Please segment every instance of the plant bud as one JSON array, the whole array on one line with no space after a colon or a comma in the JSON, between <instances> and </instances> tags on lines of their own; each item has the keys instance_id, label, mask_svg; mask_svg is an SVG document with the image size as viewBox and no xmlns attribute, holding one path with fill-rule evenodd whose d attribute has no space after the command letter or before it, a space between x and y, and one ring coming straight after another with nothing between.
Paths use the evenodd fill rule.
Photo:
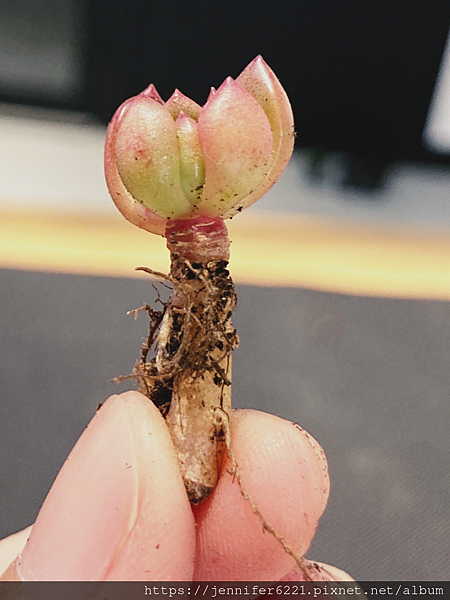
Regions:
<instances>
[{"instance_id":1,"label":"plant bud","mask_svg":"<svg viewBox=\"0 0 450 600\"><path fill-rule=\"evenodd\" d=\"M212 88L207 101L203 108L176 89L165 105L152 83L139 95L128 100L117 110L108 128L105 150L105 173L109 191L118 208L129 221L151 232L164 235L168 221L205 216L229 218L259 199L277 180L291 156L294 142L293 118L288 98L277 78L261 57L257 57L241 74L235 82L230 76L218 89Z\"/></svg>"}]
</instances>

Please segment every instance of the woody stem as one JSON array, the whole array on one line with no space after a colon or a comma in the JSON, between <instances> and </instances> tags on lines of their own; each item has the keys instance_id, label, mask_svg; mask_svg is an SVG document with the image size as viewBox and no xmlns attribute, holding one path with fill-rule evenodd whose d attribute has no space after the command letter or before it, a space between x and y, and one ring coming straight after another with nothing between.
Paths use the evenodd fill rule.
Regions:
<instances>
[{"instance_id":1,"label":"woody stem","mask_svg":"<svg viewBox=\"0 0 450 600\"><path fill-rule=\"evenodd\" d=\"M235 289L227 268L229 255L229 241L226 228L221 218L199 217L171 222L166 230L167 245L171 253L171 276L173 283L173 293L166 307L157 341L156 364L158 375L171 378L171 397L166 419L177 453L189 499L193 503L198 503L210 494L218 480L224 447L223 432L217 424L216 412L218 408L231 415L231 351L239 344L231 319L236 302Z\"/></svg>"}]
</instances>

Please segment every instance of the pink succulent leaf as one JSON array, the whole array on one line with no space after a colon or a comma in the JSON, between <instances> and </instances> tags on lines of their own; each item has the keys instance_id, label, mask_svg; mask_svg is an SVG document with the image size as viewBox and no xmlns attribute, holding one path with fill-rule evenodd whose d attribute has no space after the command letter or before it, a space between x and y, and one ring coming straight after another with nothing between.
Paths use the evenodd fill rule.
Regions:
<instances>
[{"instance_id":1,"label":"pink succulent leaf","mask_svg":"<svg viewBox=\"0 0 450 600\"><path fill-rule=\"evenodd\" d=\"M200 115L198 123L199 142L203 152L206 172L204 189L199 206L200 212L214 216L223 216L245 198L265 180L273 150L273 137L269 121L260 105L250 93L245 90L231 78L227 78L217 91L209 98Z\"/></svg>"},{"instance_id":2,"label":"pink succulent leaf","mask_svg":"<svg viewBox=\"0 0 450 600\"><path fill-rule=\"evenodd\" d=\"M270 123L273 135L273 152L268 175L261 185L256 189L239 204L226 213L226 217L233 216L240 209L249 206L261 197L278 179L288 162L292 154L295 136L293 114L287 95L273 71L265 62L262 57L258 55L244 70L237 79L237 83L255 98L264 111Z\"/></svg>"},{"instance_id":3,"label":"pink succulent leaf","mask_svg":"<svg viewBox=\"0 0 450 600\"><path fill-rule=\"evenodd\" d=\"M196 121L188 116L181 111L176 121L177 134L180 152L180 169L181 183L184 193L194 207L199 201L202 193L205 178L205 166L202 151L200 147L197 125Z\"/></svg>"},{"instance_id":4,"label":"pink succulent leaf","mask_svg":"<svg viewBox=\"0 0 450 600\"><path fill-rule=\"evenodd\" d=\"M167 218L179 218L191 213L191 206L182 190L180 176L180 161L176 126L169 112L164 105L142 94L135 98L121 117L116 136L115 155L118 172L125 187L136 200L160 216Z\"/></svg>"},{"instance_id":5,"label":"pink succulent leaf","mask_svg":"<svg viewBox=\"0 0 450 600\"><path fill-rule=\"evenodd\" d=\"M166 219L155 213L137 202L125 187L117 169L116 155L115 150L116 146L117 132L122 118L129 108L133 103L136 98L131 98L122 104L114 115L110 123L107 131L104 156L106 181L109 192L114 202L119 210L126 219L135 225L145 230L158 235L164 235L165 229Z\"/></svg>"},{"instance_id":6,"label":"pink succulent leaf","mask_svg":"<svg viewBox=\"0 0 450 600\"><path fill-rule=\"evenodd\" d=\"M146 89L142 91L140 95L143 95L155 100L161 104L164 104L164 102L153 84L150 84Z\"/></svg>"},{"instance_id":7,"label":"pink succulent leaf","mask_svg":"<svg viewBox=\"0 0 450 600\"><path fill-rule=\"evenodd\" d=\"M185 95L177 89L176 89L165 104L166 107L175 121L181 112L183 112L191 118L197 121L202 109L197 103Z\"/></svg>"}]
</instances>

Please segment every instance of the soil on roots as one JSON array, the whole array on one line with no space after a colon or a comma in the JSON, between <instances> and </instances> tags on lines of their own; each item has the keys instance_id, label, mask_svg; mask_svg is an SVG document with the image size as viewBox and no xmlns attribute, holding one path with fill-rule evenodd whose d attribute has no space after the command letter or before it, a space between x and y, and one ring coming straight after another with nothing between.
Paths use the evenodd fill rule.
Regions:
<instances>
[{"instance_id":1,"label":"soil on roots","mask_svg":"<svg viewBox=\"0 0 450 600\"><path fill-rule=\"evenodd\" d=\"M237 300L236 291L225 260L211 261L206 264L191 262L184 258L173 255L170 276L162 276L172 284L172 294L161 310L156 310L146 305L137 310L144 310L148 313L150 320L148 337L141 349L140 357L133 370L133 376L137 378L139 391L148 397L159 409L164 417L169 410L175 378L186 372L194 379L201 377L208 371L214 375L214 384L222 389L231 384L222 363L239 344L238 336L232 324L232 316ZM154 275L159 275L149 269L143 269Z\"/></svg>"}]
</instances>

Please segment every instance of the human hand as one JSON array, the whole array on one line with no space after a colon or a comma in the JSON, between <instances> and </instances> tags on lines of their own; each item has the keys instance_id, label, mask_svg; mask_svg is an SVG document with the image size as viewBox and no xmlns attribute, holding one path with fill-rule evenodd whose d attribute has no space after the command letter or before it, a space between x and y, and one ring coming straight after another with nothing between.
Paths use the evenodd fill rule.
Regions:
<instances>
[{"instance_id":1,"label":"human hand","mask_svg":"<svg viewBox=\"0 0 450 600\"><path fill-rule=\"evenodd\" d=\"M305 574L275 538L266 531L242 494L227 457L221 477L212 495L195 508L189 504L169 433L164 420L154 405L138 392L127 392L110 398L96 414L76 444L58 475L33 526L0 542L0 579L112 581L245 581L304 580ZM307 551L328 498L329 484L326 459L321 448L311 436L294 424L271 415L253 410L234 411L231 424L232 445L244 486L263 516L300 557ZM303 568L313 580L352 580L349 576L336 568L305 560Z\"/></svg>"}]
</instances>

